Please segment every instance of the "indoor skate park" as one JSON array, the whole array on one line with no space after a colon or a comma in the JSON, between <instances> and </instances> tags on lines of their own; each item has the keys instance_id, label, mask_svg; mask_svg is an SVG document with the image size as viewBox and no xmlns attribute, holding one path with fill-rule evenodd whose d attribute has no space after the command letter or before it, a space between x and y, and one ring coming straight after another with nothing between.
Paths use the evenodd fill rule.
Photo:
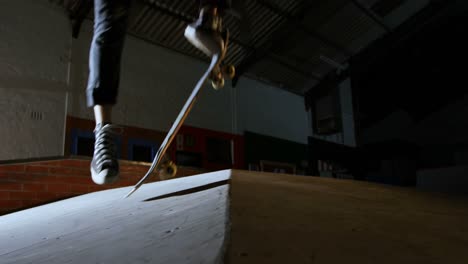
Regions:
<instances>
[{"instance_id":1,"label":"indoor skate park","mask_svg":"<svg viewBox=\"0 0 468 264\"><path fill-rule=\"evenodd\" d=\"M112 139L119 166L119 179L109 184L97 184L91 176L97 156L97 114L87 103L87 86L90 78L95 11L92 0L2 0L0 7L0 263L235 263L468 263L468 95L465 84L467 1L444 0L237 0L219 12L220 32L210 31L210 36L223 36L226 46L220 75L211 73L204 79L196 101L166 149L165 144L196 85L210 64L210 57L186 37L187 27L201 17L203 9L198 1L133 0L128 11L119 74L118 99L112 110L112 120L119 128ZM147 173L164 147L166 163L159 163L155 170ZM134 188L146 174L147 178L139 188Z\"/></svg>"}]
</instances>

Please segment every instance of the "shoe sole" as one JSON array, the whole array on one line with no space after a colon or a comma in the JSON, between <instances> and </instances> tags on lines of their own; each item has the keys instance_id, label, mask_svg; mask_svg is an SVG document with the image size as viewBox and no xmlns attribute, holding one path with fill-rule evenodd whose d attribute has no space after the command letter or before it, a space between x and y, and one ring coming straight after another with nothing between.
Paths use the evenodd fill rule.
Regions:
<instances>
[{"instance_id":1,"label":"shoe sole","mask_svg":"<svg viewBox=\"0 0 468 264\"><path fill-rule=\"evenodd\" d=\"M114 171L108 170L110 169L105 169L99 173L98 173L94 170L92 166L91 167L91 174L93 182L99 185L111 184L116 182L119 178L119 173Z\"/></svg>"}]
</instances>

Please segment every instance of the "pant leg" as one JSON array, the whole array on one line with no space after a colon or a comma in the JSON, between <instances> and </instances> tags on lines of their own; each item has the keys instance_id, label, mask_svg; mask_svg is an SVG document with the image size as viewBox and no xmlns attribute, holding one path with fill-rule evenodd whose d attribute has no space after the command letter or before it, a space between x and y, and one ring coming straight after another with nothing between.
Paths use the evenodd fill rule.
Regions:
<instances>
[{"instance_id":1,"label":"pant leg","mask_svg":"<svg viewBox=\"0 0 468 264\"><path fill-rule=\"evenodd\" d=\"M88 84L86 92L87 96L87 105L91 107L98 105L116 104L120 75L121 56L124 44L125 35L128 21L128 17L131 0L94 0L94 13L95 17L94 24L94 33L91 45L89 59L89 73Z\"/></svg>"}]
</instances>

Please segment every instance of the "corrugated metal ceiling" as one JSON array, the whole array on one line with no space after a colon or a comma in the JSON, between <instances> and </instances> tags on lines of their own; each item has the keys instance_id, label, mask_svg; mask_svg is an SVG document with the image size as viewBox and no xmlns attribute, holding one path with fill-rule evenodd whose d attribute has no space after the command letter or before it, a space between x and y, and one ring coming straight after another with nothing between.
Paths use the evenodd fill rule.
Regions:
<instances>
[{"instance_id":1,"label":"corrugated metal ceiling","mask_svg":"<svg viewBox=\"0 0 468 264\"><path fill-rule=\"evenodd\" d=\"M239 0L234 3L234 7L241 17L229 14L225 17L224 24L231 31L231 41L227 61L238 68L238 73L270 82L288 91L301 95L322 79L325 75L346 63L348 58L358 52L376 38L392 30L384 23L384 16L409 0L282 0ZM140 38L190 56L205 60L205 56L186 41L183 35L186 24L193 21L198 14L198 6L194 0L169 1L165 0L136 0L132 12L129 33ZM63 4L64 0L48 0L58 4Z\"/></svg>"}]
</instances>

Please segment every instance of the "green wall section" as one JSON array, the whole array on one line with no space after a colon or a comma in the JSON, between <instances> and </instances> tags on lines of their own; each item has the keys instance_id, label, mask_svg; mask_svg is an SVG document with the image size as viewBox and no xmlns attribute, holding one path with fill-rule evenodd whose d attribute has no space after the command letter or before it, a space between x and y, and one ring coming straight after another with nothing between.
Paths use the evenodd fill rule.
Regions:
<instances>
[{"instance_id":1,"label":"green wall section","mask_svg":"<svg viewBox=\"0 0 468 264\"><path fill-rule=\"evenodd\" d=\"M278 162L293 163L299 166L302 160L308 160L307 153L307 145L273 137L267 136L246 131L244 134L245 144L245 163L247 167L249 163L259 164L257 163L261 160L265 160Z\"/></svg>"}]
</instances>

